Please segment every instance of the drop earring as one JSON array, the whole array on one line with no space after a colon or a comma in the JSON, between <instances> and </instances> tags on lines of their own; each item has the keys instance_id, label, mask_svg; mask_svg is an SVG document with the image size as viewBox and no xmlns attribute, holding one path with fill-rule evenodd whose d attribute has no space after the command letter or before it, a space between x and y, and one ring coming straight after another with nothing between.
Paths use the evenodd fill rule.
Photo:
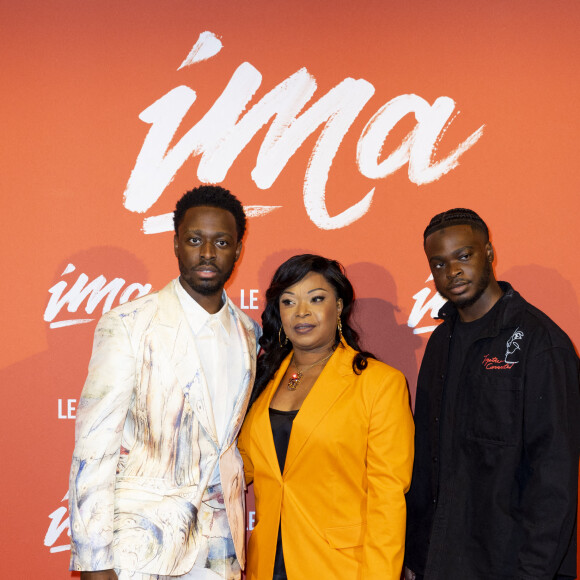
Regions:
<instances>
[{"instance_id":1,"label":"drop earring","mask_svg":"<svg viewBox=\"0 0 580 580\"><path fill-rule=\"evenodd\" d=\"M282 333L283 329L281 325L279 331L279 343L281 348L285 346L286 345L288 341L288 337L286 335L283 343L282 340Z\"/></svg>"}]
</instances>

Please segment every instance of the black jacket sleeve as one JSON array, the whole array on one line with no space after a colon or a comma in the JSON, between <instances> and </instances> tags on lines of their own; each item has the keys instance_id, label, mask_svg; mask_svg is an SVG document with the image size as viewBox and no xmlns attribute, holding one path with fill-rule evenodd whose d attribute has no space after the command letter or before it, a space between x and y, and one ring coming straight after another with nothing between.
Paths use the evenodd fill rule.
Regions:
<instances>
[{"instance_id":1,"label":"black jacket sleeve","mask_svg":"<svg viewBox=\"0 0 580 580\"><path fill-rule=\"evenodd\" d=\"M530 350L526 363L524 398L524 459L520 473L520 510L525 541L518 555L518 580L553 580L567 552L576 527L580 415L580 397L578 359L571 348L553 346L548 348Z\"/></svg>"}]
</instances>

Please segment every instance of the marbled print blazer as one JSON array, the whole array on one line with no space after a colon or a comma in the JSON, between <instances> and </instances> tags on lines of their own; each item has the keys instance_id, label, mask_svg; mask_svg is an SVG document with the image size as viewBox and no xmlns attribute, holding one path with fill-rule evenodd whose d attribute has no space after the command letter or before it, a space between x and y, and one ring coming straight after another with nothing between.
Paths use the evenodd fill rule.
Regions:
<instances>
[{"instance_id":1,"label":"marbled print blazer","mask_svg":"<svg viewBox=\"0 0 580 580\"><path fill-rule=\"evenodd\" d=\"M260 330L257 324L230 302L229 307L235 318L243 344L244 373L240 378L244 393L235 406L226 443L219 448L209 393L192 334L172 283L160 291L123 305L105 314L97 325L88 375L77 411L75 446L71 470L69 500L71 539L71 570L99 570L117 567L152 574L180 575L190 570L197 556L199 530L196 516L204 493L218 461L229 524L238 559L244 566L244 485L242 464L235 442L244 417L255 374L256 342Z\"/></svg>"}]
</instances>

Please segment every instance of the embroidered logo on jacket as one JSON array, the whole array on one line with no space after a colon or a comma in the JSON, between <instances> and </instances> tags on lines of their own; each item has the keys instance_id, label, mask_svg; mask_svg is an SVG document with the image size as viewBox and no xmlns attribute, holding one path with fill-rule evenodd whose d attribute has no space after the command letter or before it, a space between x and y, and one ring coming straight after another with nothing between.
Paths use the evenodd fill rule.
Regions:
<instances>
[{"instance_id":1,"label":"embroidered logo on jacket","mask_svg":"<svg viewBox=\"0 0 580 580\"><path fill-rule=\"evenodd\" d=\"M515 341L524 338L524 331L520 331L518 326L510 338L506 343L505 362L508 362L512 364L516 364L520 361L510 360L508 359L515 357L517 352L520 348L519 343Z\"/></svg>"},{"instance_id":2,"label":"embroidered logo on jacket","mask_svg":"<svg viewBox=\"0 0 580 580\"><path fill-rule=\"evenodd\" d=\"M492 370L511 369L515 363L502 360L497 357L486 354L483 358L482 363L486 370Z\"/></svg>"},{"instance_id":3,"label":"embroidered logo on jacket","mask_svg":"<svg viewBox=\"0 0 580 580\"><path fill-rule=\"evenodd\" d=\"M489 354L484 355L482 363L486 370L510 370L514 365L520 363L514 358L517 358L517 352L521 349L520 345L517 341L522 339L524 336L524 331L519 330L519 326L507 341L505 354L503 360L496 356L492 356Z\"/></svg>"}]
</instances>

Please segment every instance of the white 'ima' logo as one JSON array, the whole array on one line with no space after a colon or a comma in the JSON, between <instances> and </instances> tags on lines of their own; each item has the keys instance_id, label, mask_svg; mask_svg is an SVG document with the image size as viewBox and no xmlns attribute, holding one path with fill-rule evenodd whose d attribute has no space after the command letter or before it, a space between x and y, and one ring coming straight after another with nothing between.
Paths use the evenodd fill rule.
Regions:
<instances>
[{"instance_id":1,"label":"white 'ima' logo","mask_svg":"<svg viewBox=\"0 0 580 580\"><path fill-rule=\"evenodd\" d=\"M413 329L414 334L428 333L434 331L437 325L430 324L423 326L419 326L423 318L430 312L430 323L436 317L440 309L446 301L436 290L432 295L433 290L428 286L417 292L413 297L415 303L409 316L407 324ZM433 277L431 274L425 282L433 281Z\"/></svg>"},{"instance_id":2,"label":"white 'ima' logo","mask_svg":"<svg viewBox=\"0 0 580 580\"><path fill-rule=\"evenodd\" d=\"M44 545L50 548L50 553L55 553L70 550L70 527L68 513L68 504L65 506L60 506L47 517L51 520L44 540ZM68 491L60 502L68 502Z\"/></svg>"},{"instance_id":3,"label":"white 'ima' logo","mask_svg":"<svg viewBox=\"0 0 580 580\"><path fill-rule=\"evenodd\" d=\"M345 78L310 106L307 110L303 110L317 90L317 81L304 67L289 76L250 107L250 103L262 84L262 75L252 64L245 62L238 66L222 93L197 123L188 130L181 125L197 98L196 92L184 84L171 90L141 112L139 118L150 127L126 187L124 205L129 211L143 213L149 210L163 193L185 162L192 156L200 156L197 177L203 183L221 183L238 156L265 125L269 124L250 177L262 191L271 187L294 154L313 133L320 130L306 169L303 192L304 205L310 219L318 228L326 230L342 228L359 219L369 210L376 188L360 195L362 199L336 216L329 215L325 200L330 168L343 140L360 113L375 93L374 85L364 79ZM418 185L432 183L459 165L459 158L482 137L484 125L473 132L444 158L435 162L433 158L450 125L457 117L454 100L440 95L432 104L416 94L403 94L393 98L379 108L367 123L357 142L356 161L359 172L368 179L384 179L407 164L409 180ZM214 33L207 31L202 34L178 70L213 57L221 51L223 44ZM388 155L384 143L396 125L408 115L414 115L415 126ZM173 230L172 213L145 217L143 232L149 234ZM248 217L263 215L282 206L245 206ZM175 141L177 130L184 135Z\"/></svg>"},{"instance_id":4,"label":"white 'ima' logo","mask_svg":"<svg viewBox=\"0 0 580 580\"><path fill-rule=\"evenodd\" d=\"M95 318L75 317L57 321L54 320L61 312L65 306L68 313L76 313L86 299L84 310L86 314L92 314L98 305L103 301L102 310L103 315L113 307L114 302L118 297L118 304L122 304L134 299L148 294L152 288L151 284L132 283L124 288L126 281L122 278L115 278L107 283L105 276L101 275L89 282L89 278L85 273L81 273L71 287L66 291L69 283L63 279L48 290L51 295L44 314L44 320L50 323L50 328L56 328L92 322ZM69 263L61 275L63 277L75 271L77 267Z\"/></svg>"}]
</instances>

